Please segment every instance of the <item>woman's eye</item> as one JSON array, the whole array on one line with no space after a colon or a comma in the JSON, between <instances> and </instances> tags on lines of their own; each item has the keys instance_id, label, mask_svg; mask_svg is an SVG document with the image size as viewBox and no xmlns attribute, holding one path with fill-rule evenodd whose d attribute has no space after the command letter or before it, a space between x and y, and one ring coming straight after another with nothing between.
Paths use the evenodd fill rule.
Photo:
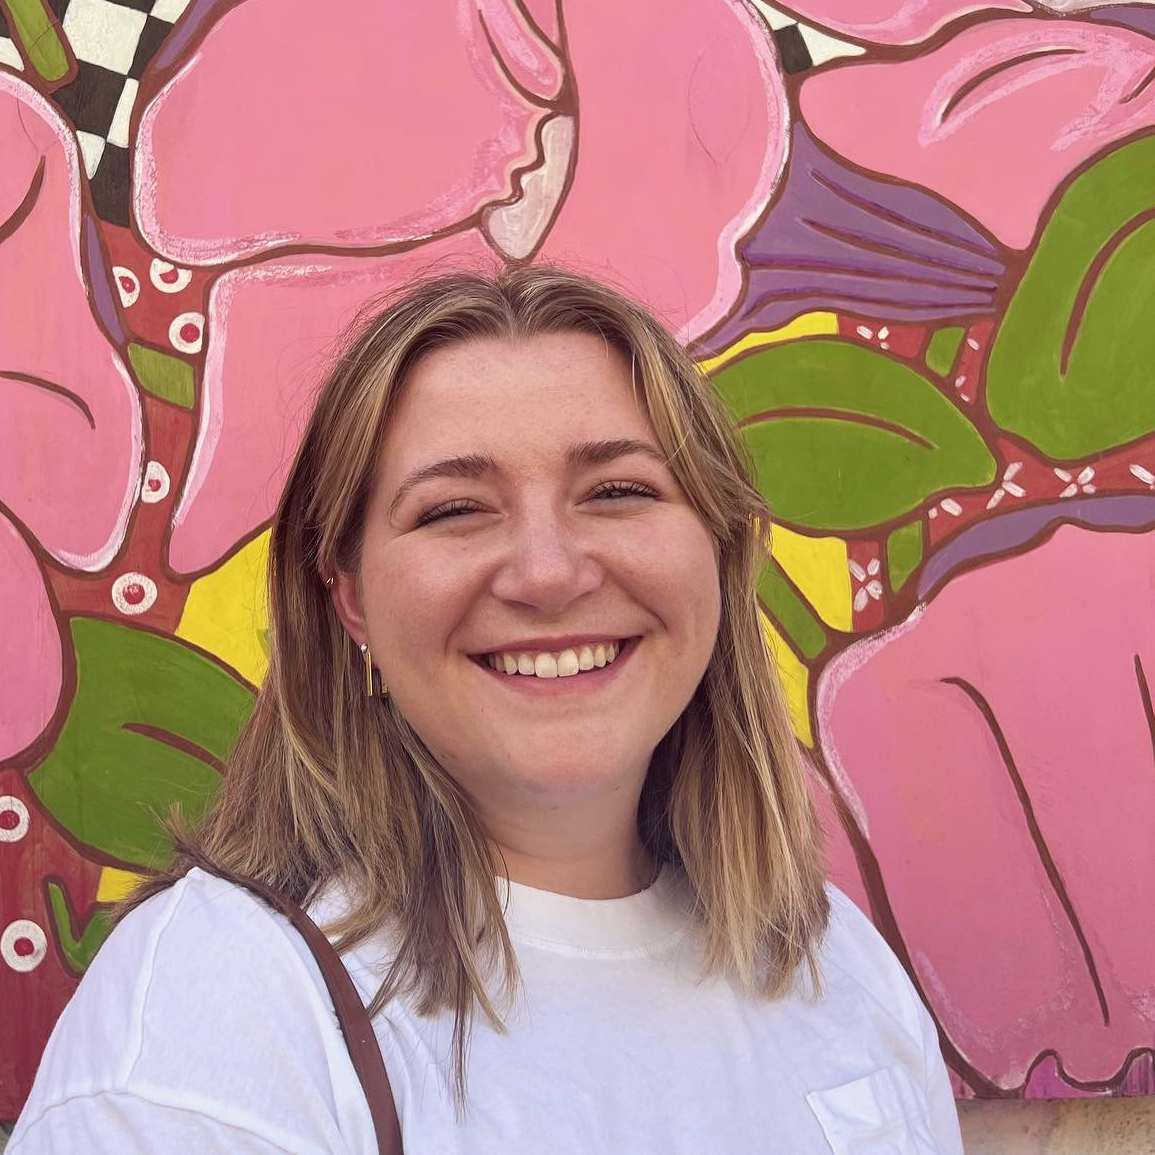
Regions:
<instances>
[{"instance_id":1,"label":"woman's eye","mask_svg":"<svg viewBox=\"0 0 1155 1155\"><path fill-rule=\"evenodd\" d=\"M419 527L435 522L473 512L478 508L474 503L464 499L455 499L455 500L444 503L422 513L418 518L416 523Z\"/></svg>"},{"instance_id":2,"label":"woman's eye","mask_svg":"<svg viewBox=\"0 0 1155 1155\"><path fill-rule=\"evenodd\" d=\"M658 496L655 490L641 482L610 482L597 487L591 496L596 499L604 498L612 500L635 496L648 497L652 498Z\"/></svg>"}]
</instances>

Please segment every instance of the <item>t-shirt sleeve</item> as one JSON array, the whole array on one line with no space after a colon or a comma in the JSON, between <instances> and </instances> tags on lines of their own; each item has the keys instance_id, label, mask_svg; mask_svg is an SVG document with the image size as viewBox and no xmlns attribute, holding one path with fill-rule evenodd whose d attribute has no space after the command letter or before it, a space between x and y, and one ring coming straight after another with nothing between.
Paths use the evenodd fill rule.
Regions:
<instances>
[{"instance_id":1,"label":"t-shirt sleeve","mask_svg":"<svg viewBox=\"0 0 1155 1155\"><path fill-rule=\"evenodd\" d=\"M7 1149L9 1155L55 1155L69 1151L83 1151L91 1155L158 1155L162 1152L196 1152L200 1155L286 1155L289 1149L256 1132L198 1110L169 1106L129 1092L106 1092L74 1096L52 1105L22 1129Z\"/></svg>"},{"instance_id":2,"label":"t-shirt sleeve","mask_svg":"<svg viewBox=\"0 0 1155 1155\"><path fill-rule=\"evenodd\" d=\"M371 1118L316 962L286 920L247 892L195 870L170 889L130 913L104 944L55 1028L8 1150L14 1155L83 1150L88 1155L185 1151L354 1155L374 1150Z\"/></svg>"}]
</instances>

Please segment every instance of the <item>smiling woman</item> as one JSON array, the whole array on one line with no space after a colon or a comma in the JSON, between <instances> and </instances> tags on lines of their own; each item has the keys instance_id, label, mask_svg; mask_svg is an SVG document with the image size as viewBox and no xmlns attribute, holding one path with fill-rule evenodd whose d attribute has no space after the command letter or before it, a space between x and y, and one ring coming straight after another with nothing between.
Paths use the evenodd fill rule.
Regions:
<instances>
[{"instance_id":1,"label":"smiling woman","mask_svg":"<svg viewBox=\"0 0 1155 1155\"><path fill-rule=\"evenodd\" d=\"M340 1152L409 1151L727 1152L773 1148L798 1153L959 1152L957 1123L933 1025L901 968L861 913L822 879L820 847L805 780L759 620L754 584L770 521L720 403L674 339L638 306L605 287L565 272L539 267L431 278L365 318L322 387L273 523L269 585L270 669L208 821L185 839L175 865L140 888L58 1024L11 1149L21 1155L61 1149Z\"/></svg>"}]
</instances>

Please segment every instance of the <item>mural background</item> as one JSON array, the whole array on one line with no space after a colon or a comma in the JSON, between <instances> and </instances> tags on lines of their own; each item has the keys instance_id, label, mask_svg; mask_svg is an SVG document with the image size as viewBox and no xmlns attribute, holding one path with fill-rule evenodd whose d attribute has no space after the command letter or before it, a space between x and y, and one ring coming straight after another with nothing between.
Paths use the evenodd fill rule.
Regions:
<instances>
[{"instance_id":1,"label":"mural background","mask_svg":"<svg viewBox=\"0 0 1155 1155\"><path fill-rule=\"evenodd\" d=\"M105 911L166 848L151 814L205 806L264 671L266 527L317 376L359 304L431 266L553 258L616 281L657 309L693 350L742 424L777 525L759 596L829 835L831 872L889 938L935 1013L960 1098L1137 1095L1155 1090L1155 924L1149 917L1155 868L1155 391L1149 377L1155 342L1155 6L1070 0L800 0L787 9L736 0L444 0L419 6L386 0L0 0L0 1120L17 1114L52 1023L106 933Z\"/></svg>"}]
</instances>

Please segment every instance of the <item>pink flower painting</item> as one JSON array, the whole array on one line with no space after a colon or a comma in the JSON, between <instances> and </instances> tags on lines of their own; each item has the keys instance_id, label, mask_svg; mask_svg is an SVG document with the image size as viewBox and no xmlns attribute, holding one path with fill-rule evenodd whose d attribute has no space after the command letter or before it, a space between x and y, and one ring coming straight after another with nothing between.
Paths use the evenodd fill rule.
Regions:
<instances>
[{"instance_id":1,"label":"pink flower painting","mask_svg":"<svg viewBox=\"0 0 1155 1155\"><path fill-rule=\"evenodd\" d=\"M142 434L139 400L125 366L92 312L81 246L83 224L79 154L73 137L55 109L26 83L0 70L0 256L0 519L0 599L11 622L0 643L0 762L20 751L39 735L53 715L61 682L61 648L55 620L31 541L62 567L96 573L109 563L123 541L140 481Z\"/></svg>"},{"instance_id":2,"label":"pink flower painting","mask_svg":"<svg viewBox=\"0 0 1155 1155\"><path fill-rule=\"evenodd\" d=\"M1032 5L1022 0L916 0L794 0L789 7L795 15L835 34L872 44L899 45L916 44L927 39L941 28L972 13L989 13L995 10L1029 13Z\"/></svg>"},{"instance_id":3,"label":"pink flower painting","mask_svg":"<svg viewBox=\"0 0 1155 1155\"><path fill-rule=\"evenodd\" d=\"M800 88L802 117L821 140L850 161L933 191L971 215L1007 246L1020 250L1030 244L1045 205L1072 170L1114 142L1155 125L1155 91L1149 78L1155 63L1155 40L1136 31L1102 24L1024 19L1002 19L968 26L937 49L903 60L854 64L816 74Z\"/></svg>"},{"instance_id":4,"label":"pink flower painting","mask_svg":"<svg viewBox=\"0 0 1155 1155\"><path fill-rule=\"evenodd\" d=\"M739 0L678 5L581 3L540 24L514 2L391 7L341 0L317 36L304 40L297 33L312 6L277 0L277 20L268 19L269 0L249 0L208 27L194 54L150 99L141 115L134 204L144 238L171 262L214 265L306 246L311 254L241 268L218 281L211 297L205 407L188 488L177 511L170 561L179 572L201 571L270 514L292 432L270 439L266 423L224 416L237 405L250 414L299 413L299 381L264 355L271 336L295 345L334 337L358 305L428 266L541 257L565 261L621 283L691 339L721 318L740 292L742 275L735 247L769 202L785 161L787 106L778 66L765 30ZM238 56L254 62L253 96L236 116L228 77ZM204 198L196 173L226 171L235 185L228 196ZM218 493L233 493L243 482L255 498L220 521ZM189 123L213 126L190 136Z\"/></svg>"},{"instance_id":5,"label":"pink flower painting","mask_svg":"<svg viewBox=\"0 0 1155 1155\"><path fill-rule=\"evenodd\" d=\"M1053 1051L1065 1076L1075 1083L1103 1084L1118 1076L1132 1054L1151 1045L1151 1009L1155 1002L1155 928L1135 914L1147 904L1155 862L1154 718L1150 678L1155 666L1155 621L1148 596L1155 565L1155 533L1111 533L1064 524L1046 541L1022 553L956 576L903 623L846 649L822 672L816 699L824 756L881 868L890 908L947 1034L969 1061L1005 1088L1021 1086L1036 1063Z\"/></svg>"}]
</instances>

